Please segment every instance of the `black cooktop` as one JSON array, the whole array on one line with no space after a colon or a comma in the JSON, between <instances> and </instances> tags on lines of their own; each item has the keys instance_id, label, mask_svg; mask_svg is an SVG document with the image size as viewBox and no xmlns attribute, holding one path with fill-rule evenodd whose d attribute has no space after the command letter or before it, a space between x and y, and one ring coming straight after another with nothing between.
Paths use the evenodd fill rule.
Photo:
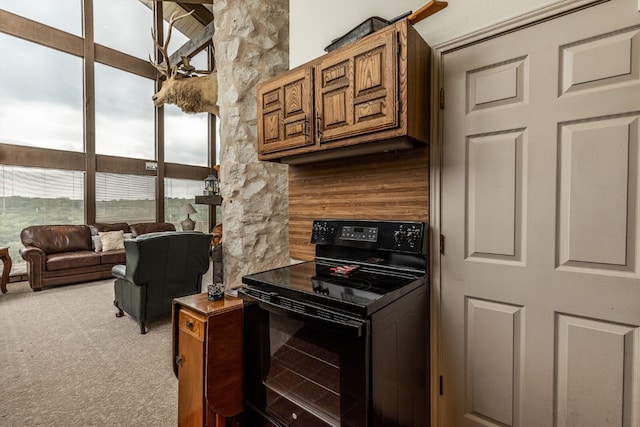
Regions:
<instances>
[{"instance_id":1,"label":"black cooktop","mask_svg":"<svg viewBox=\"0 0 640 427\"><path fill-rule=\"evenodd\" d=\"M244 276L242 283L259 287L262 291L271 292L291 298L302 300L323 306L328 306L361 316L367 316L392 301L421 285L425 280L423 275L385 269L378 269L365 265L316 260L301 263Z\"/></svg>"},{"instance_id":2,"label":"black cooktop","mask_svg":"<svg viewBox=\"0 0 640 427\"><path fill-rule=\"evenodd\" d=\"M345 314L360 319L365 318L400 297L427 283L427 259L426 254L428 225L422 222L408 221L380 221L345 219L317 219L313 222L310 242L315 245L315 260L243 276L242 281L245 285L239 294L278 308L320 317L339 311L336 315L330 314L332 318Z\"/></svg>"}]
</instances>

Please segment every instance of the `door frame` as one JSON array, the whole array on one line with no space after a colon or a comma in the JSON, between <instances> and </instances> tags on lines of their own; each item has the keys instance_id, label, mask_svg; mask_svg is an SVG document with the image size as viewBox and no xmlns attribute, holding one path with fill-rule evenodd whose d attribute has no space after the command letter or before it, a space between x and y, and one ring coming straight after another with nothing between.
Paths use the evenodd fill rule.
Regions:
<instances>
[{"instance_id":1,"label":"door frame","mask_svg":"<svg viewBox=\"0 0 640 427\"><path fill-rule=\"evenodd\" d=\"M440 427L440 408L443 401L440 393L442 369L441 322L441 255L440 250L442 213L441 209L442 185L441 181L443 112L441 108L441 90L444 86L444 55L499 36L503 36L511 32L584 9L614 0L557 0L556 2L481 29L432 47L432 58L431 70L432 74L431 91L434 95L431 100L430 163L430 198L430 277L431 303L430 326L431 365L430 370L431 386L431 425ZM446 109L446 93L444 99Z\"/></svg>"}]
</instances>

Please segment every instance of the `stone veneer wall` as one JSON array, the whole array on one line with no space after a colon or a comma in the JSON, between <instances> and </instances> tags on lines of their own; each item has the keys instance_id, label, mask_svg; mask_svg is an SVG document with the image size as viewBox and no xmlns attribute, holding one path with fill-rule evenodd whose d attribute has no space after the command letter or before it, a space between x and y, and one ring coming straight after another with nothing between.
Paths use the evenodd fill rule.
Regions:
<instances>
[{"instance_id":1,"label":"stone veneer wall","mask_svg":"<svg viewBox=\"0 0 640 427\"><path fill-rule=\"evenodd\" d=\"M222 205L224 282L229 287L240 286L242 275L288 264L290 260L288 246L288 181L286 165L258 161L257 150L257 117L256 84L288 69L289 25L289 0L214 0L215 33L213 38L219 87L218 102L220 109L220 172L221 194L224 200Z\"/></svg>"}]
</instances>

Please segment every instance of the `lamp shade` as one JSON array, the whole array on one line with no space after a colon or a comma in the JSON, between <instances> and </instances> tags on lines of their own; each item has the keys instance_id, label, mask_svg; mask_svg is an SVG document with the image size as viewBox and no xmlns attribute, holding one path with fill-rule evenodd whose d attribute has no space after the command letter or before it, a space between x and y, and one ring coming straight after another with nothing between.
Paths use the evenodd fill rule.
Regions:
<instances>
[{"instance_id":1,"label":"lamp shade","mask_svg":"<svg viewBox=\"0 0 640 427\"><path fill-rule=\"evenodd\" d=\"M187 214L193 214L197 212L194 207L190 204L184 204L182 207L182 213Z\"/></svg>"}]
</instances>

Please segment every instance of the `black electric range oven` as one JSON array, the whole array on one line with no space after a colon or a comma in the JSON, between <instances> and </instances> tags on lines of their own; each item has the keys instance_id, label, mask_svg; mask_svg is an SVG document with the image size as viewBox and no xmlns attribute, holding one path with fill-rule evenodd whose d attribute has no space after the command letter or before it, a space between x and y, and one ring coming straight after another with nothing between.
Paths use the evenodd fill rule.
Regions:
<instances>
[{"instance_id":1,"label":"black electric range oven","mask_svg":"<svg viewBox=\"0 0 640 427\"><path fill-rule=\"evenodd\" d=\"M244 314L246 426L298 426L302 427L329 426L355 427L380 426L427 426L429 414L429 296L427 266L427 245L428 225L420 222L345 220L314 220L310 242L315 244L315 260L244 276L239 294L247 301Z\"/></svg>"}]
</instances>

